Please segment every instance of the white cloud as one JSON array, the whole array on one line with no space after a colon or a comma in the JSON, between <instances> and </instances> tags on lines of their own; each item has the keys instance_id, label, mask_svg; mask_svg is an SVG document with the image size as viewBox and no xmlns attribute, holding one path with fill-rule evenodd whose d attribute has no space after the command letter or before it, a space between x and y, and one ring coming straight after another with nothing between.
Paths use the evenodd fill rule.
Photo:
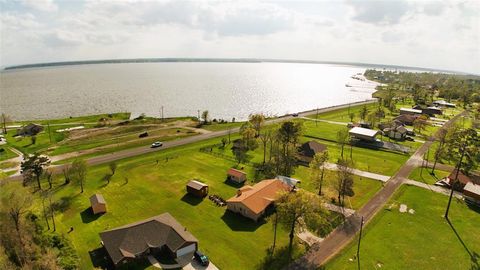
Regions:
<instances>
[{"instance_id":1,"label":"white cloud","mask_svg":"<svg viewBox=\"0 0 480 270\"><path fill-rule=\"evenodd\" d=\"M21 3L25 6L29 8L34 9L39 11L48 12L53 12L58 10L58 6L55 4L53 0L21 0Z\"/></svg>"},{"instance_id":2,"label":"white cloud","mask_svg":"<svg viewBox=\"0 0 480 270\"><path fill-rule=\"evenodd\" d=\"M29 14L14 8L0 10L1 34L0 64L7 65L36 62L116 58L161 57L241 57L306 59L405 65L457 70L479 73L480 69L479 35L480 31L480 2L473 0L464 2L397 0L380 2L373 0L359 2L348 0L347 2L331 1L297 5L293 3L258 2L163 1L159 2L89 1L76 8L65 7L63 2L55 15L29 10Z\"/></svg>"}]
</instances>

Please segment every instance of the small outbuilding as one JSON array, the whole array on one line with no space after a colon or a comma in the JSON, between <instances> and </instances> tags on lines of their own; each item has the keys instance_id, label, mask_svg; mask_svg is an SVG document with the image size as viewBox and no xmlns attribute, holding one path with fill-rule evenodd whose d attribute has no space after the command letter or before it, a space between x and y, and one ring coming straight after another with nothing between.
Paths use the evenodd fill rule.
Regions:
<instances>
[{"instance_id":1,"label":"small outbuilding","mask_svg":"<svg viewBox=\"0 0 480 270\"><path fill-rule=\"evenodd\" d=\"M198 197L200 197L202 198L208 195L208 185L197 180L191 180L187 183L186 188L186 189L188 193Z\"/></svg>"},{"instance_id":2,"label":"small outbuilding","mask_svg":"<svg viewBox=\"0 0 480 270\"><path fill-rule=\"evenodd\" d=\"M411 115L422 114L422 110L414 109L404 108L400 108L400 115Z\"/></svg>"},{"instance_id":3,"label":"small outbuilding","mask_svg":"<svg viewBox=\"0 0 480 270\"><path fill-rule=\"evenodd\" d=\"M240 184L245 182L247 180L247 176L245 172L232 168L230 168L227 172L227 179L233 182L238 183Z\"/></svg>"},{"instance_id":4,"label":"small outbuilding","mask_svg":"<svg viewBox=\"0 0 480 270\"><path fill-rule=\"evenodd\" d=\"M107 212L106 203L104 197L100 194L95 194L90 197L90 200L92 211L95 214L105 213Z\"/></svg>"},{"instance_id":5,"label":"small outbuilding","mask_svg":"<svg viewBox=\"0 0 480 270\"><path fill-rule=\"evenodd\" d=\"M380 131L376 130L363 128L359 127L355 127L349 130L350 137L360 140L372 142L376 140L375 136L376 137L378 135Z\"/></svg>"}]
</instances>

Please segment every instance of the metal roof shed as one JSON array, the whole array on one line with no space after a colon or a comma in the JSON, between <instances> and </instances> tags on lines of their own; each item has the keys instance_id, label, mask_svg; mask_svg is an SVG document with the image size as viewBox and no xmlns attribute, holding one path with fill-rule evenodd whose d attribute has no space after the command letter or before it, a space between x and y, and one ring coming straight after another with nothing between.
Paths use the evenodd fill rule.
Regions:
<instances>
[{"instance_id":1,"label":"metal roof shed","mask_svg":"<svg viewBox=\"0 0 480 270\"><path fill-rule=\"evenodd\" d=\"M375 141L375 137L378 135L379 131L377 130L368 129L359 127L353 127L349 132L350 136L355 138L358 139L366 141Z\"/></svg>"}]
</instances>

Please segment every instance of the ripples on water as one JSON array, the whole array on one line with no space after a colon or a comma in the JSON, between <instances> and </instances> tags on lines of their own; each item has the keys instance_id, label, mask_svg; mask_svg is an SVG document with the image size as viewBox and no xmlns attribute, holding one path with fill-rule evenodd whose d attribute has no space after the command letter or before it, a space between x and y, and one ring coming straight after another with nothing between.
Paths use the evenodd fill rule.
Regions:
<instances>
[{"instance_id":1,"label":"ripples on water","mask_svg":"<svg viewBox=\"0 0 480 270\"><path fill-rule=\"evenodd\" d=\"M0 74L0 110L18 120L25 119L41 119L125 111L157 116L163 104L165 117L197 115L197 111L209 110L212 118L221 118L229 120L233 117L244 119L251 113L260 112L270 115L279 115L369 99L375 85L350 79L352 75L364 72L365 68L335 65L280 63L129 63L127 64L106 64L71 66L5 71ZM354 87L346 87L347 82Z\"/></svg>"}]
</instances>

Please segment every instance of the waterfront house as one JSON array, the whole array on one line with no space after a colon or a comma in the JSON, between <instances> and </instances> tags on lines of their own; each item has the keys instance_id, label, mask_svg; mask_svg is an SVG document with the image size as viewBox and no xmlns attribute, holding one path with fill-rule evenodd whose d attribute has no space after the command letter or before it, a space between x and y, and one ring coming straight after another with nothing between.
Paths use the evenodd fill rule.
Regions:
<instances>
[{"instance_id":1,"label":"waterfront house","mask_svg":"<svg viewBox=\"0 0 480 270\"><path fill-rule=\"evenodd\" d=\"M117 266L127 262L145 258L149 255L153 255L168 254L169 257L176 259L182 257L190 261L198 247L198 240L179 223L168 212L163 214L138 222L109 230L99 233L103 245L114 265Z\"/></svg>"},{"instance_id":2,"label":"waterfront house","mask_svg":"<svg viewBox=\"0 0 480 270\"><path fill-rule=\"evenodd\" d=\"M414 115L405 114L397 116L394 120L395 121L401 122L402 124L412 126L414 121L415 121L418 116L419 115Z\"/></svg>"},{"instance_id":3,"label":"waterfront house","mask_svg":"<svg viewBox=\"0 0 480 270\"><path fill-rule=\"evenodd\" d=\"M298 154L297 158L300 163L306 164L310 163L313 158L315 154L324 152L327 148L327 146L316 141L308 141L300 146L298 150Z\"/></svg>"},{"instance_id":4,"label":"waterfront house","mask_svg":"<svg viewBox=\"0 0 480 270\"><path fill-rule=\"evenodd\" d=\"M237 195L227 200L227 210L238 213L252 220L257 221L263 216L268 208L273 206L275 201L281 192L291 191L292 187L281 180L277 179L271 179L267 180L264 180L252 186L247 185L237 190Z\"/></svg>"}]
</instances>

